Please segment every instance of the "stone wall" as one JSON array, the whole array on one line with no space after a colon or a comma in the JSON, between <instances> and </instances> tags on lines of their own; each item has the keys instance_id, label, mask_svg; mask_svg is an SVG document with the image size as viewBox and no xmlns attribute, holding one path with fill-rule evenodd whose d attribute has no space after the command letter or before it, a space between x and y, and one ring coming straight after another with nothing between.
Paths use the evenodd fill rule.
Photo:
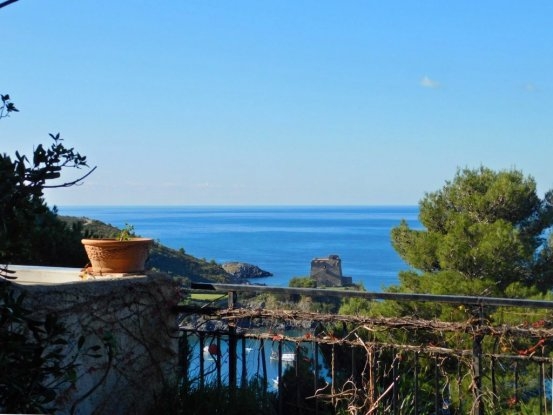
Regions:
<instances>
[{"instance_id":1,"label":"stone wall","mask_svg":"<svg viewBox=\"0 0 553 415\"><path fill-rule=\"evenodd\" d=\"M28 293L24 304L35 312L37 317L43 317L50 313L56 314L69 331L66 353L68 361L77 356L78 369L74 386L66 385L59 391L57 404L61 414L142 414L149 409L165 383L174 381L176 376L178 333L172 307L178 301L178 290L171 278L160 273L135 277L104 277L67 283L28 284L22 279L14 285L16 290L24 290ZM79 337L85 336L86 341L79 350Z\"/></svg>"}]
</instances>

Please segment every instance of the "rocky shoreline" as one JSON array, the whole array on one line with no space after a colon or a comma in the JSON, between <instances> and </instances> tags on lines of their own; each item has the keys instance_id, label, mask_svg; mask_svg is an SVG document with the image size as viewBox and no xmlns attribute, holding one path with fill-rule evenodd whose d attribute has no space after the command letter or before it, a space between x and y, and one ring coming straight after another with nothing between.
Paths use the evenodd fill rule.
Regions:
<instances>
[{"instance_id":1,"label":"rocky shoreline","mask_svg":"<svg viewBox=\"0 0 553 415\"><path fill-rule=\"evenodd\" d=\"M229 274L234 278L238 280L248 280L254 278L262 278L272 276L273 274L258 267L254 265L242 262L227 262L222 264L222 268Z\"/></svg>"}]
</instances>

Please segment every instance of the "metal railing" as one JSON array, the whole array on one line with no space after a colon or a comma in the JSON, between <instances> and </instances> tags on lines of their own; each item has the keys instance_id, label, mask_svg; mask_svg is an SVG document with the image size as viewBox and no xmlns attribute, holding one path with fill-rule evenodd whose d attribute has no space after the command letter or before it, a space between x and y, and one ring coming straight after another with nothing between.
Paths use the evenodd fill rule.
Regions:
<instances>
[{"instance_id":1,"label":"metal railing","mask_svg":"<svg viewBox=\"0 0 553 415\"><path fill-rule=\"evenodd\" d=\"M227 298L225 307L189 305L176 307L182 315L203 316L194 324L182 325L182 349L180 364L183 375L196 380L199 388L203 388L211 373L219 387L226 385L231 389L246 386L251 376L257 376L265 389L270 389L271 381L275 379L276 404L279 414L290 413L290 405L308 405L311 413L324 413L326 407L341 408L348 413L403 414L441 414L466 413L482 415L489 413L553 413L551 394L553 330L549 315L553 302L526 299L372 292L328 289L290 288L227 284L194 284L187 292L219 293ZM467 321L443 321L413 317L392 319L333 315L295 311L240 308L238 295L248 293L287 296L358 298L374 301L390 300L400 303L409 302L454 305L472 310ZM491 309L512 312L517 321L493 323L486 318ZM285 331L286 323L312 321L314 329L291 335ZM306 377L311 377L311 395L299 398L300 379L304 383ZM276 378L271 380L267 364L270 358L277 365ZM248 367L248 357L252 352L258 363L254 374ZM287 397L285 379L297 389ZM215 327L205 327L215 321Z\"/></svg>"}]
</instances>

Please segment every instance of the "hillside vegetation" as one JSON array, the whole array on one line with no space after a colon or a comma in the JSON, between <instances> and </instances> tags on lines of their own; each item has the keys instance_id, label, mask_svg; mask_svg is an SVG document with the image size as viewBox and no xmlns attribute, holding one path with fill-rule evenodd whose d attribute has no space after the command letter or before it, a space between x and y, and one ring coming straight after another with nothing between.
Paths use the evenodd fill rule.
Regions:
<instances>
[{"instance_id":1,"label":"hillside vegetation","mask_svg":"<svg viewBox=\"0 0 553 415\"><path fill-rule=\"evenodd\" d=\"M232 281L232 277L218 264L199 259L187 254L182 250L173 249L163 245L156 241L151 251L147 264L148 268L154 269L168 274L176 278L183 278L193 282L216 282L223 283ZM87 238L108 238L115 237L120 230L118 228L100 221L82 217L59 216L59 219L72 228L80 228L83 236Z\"/></svg>"}]
</instances>

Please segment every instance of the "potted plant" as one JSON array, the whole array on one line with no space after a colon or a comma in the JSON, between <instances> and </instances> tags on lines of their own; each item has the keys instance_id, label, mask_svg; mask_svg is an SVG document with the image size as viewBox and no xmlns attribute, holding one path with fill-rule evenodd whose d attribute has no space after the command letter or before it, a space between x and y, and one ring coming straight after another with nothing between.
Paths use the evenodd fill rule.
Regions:
<instances>
[{"instance_id":1,"label":"potted plant","mask_svg":"<svg viewBox=\"0 0 553 415\"><path fill-rule=\"evenodd\" d=\"M90 271L93 274L98 275L118 273L120 274L139 273L145 271L145 263L148 257L150 248L153 243L153 239L149 238L143 238L134 236L134 226L127 224L115 238L87 239L81 239L91 264Z\"/></svg>"}]
</instances>

